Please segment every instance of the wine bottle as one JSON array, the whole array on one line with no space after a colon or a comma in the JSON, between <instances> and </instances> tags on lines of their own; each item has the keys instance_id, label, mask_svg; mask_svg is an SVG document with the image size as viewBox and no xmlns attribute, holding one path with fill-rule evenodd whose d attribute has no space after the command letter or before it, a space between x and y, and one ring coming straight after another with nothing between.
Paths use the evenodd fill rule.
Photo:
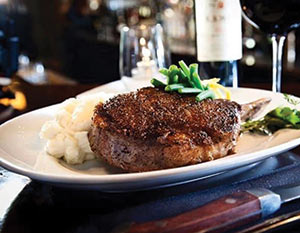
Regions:
<instances>
[{"instance_id":1,"label":"wine bottle","mask_svg":"<svg viewBox=\"0 0 300 233\"><path fill-rule=\"evenodd\" d=\"M238 61L242 56L242 43L241 20L241 13L239 0L195 0L195 12L196 34L197 59L199 63L199 69L200 77L204 79L213 78L215 77L220 78L220 83L225 86L238 87Z\"/></svg>"}]
</instances>

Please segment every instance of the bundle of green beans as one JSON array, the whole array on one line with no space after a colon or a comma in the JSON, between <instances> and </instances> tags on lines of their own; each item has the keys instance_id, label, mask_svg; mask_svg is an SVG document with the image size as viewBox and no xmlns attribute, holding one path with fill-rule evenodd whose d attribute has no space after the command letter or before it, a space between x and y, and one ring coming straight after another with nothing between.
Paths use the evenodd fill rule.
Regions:
<instances>
[{"instance_id":1,"label":"bundle of green beans","mask_svg":"<svg viewBox=\"0 0 300 233\"><path fill-rule=\"evenodd\" d=\"M215 95L213 91L208 88L210 87L203 85L198 74L198 64L190 64L188 67L184 61L179 61L179 67L175 65L171 65L168 69L164 68L159 70L160 73L167 77L167 85L154 77L151 81L152 85L156 87L164 88L164 90L169 92L176 91L181 94L196 94L196 100L201 101L207 98L215 99Z\"/></svg>"}]
</instances>

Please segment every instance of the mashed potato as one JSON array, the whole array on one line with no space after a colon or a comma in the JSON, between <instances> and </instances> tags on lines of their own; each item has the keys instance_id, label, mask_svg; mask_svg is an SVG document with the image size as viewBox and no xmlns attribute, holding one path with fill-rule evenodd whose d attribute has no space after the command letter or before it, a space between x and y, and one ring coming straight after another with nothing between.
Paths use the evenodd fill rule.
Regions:
<instances>
[{"instance_id":1,"label":"mashed potato","mask_svg":"<svg viewBox=\"0 0 300 233\"><path fill-rule=\"evenodd\" d=\"M100 93L84 96L77 98L71 98L64 101L55 115L55 119L50 121L45 122L40 131L40 137L47 140L45 149L48 154L53 156L56 158L61 158L70 164L79 164L85 162L83 161L94 159L95 157L92 151L91 151L87 135L92 122L91 120L95 106L100 102L104 102L113 96L102 92Z\"/></svg>"}]
</instances>

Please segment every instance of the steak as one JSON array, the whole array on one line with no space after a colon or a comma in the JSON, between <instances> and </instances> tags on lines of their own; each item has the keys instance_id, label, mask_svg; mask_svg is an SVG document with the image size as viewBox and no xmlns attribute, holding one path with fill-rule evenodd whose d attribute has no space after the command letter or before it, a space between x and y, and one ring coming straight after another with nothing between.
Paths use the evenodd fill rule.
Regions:
<instances>
[{"instance_id":1,"label":"steak","mask_svg":"<svg viewBox=\"0 0 300 233\"><path fill-rule=\"evenodd\" d=\"M181 95L176 92L166 92L157 88L147 87L134 92L119 95L111 99L104 104L101 103L96 106L93 118L93 123L89 135L89 140L92 151L101 158L105 159L110 164L130 172L139 172L178 167L188 165L195 164L220 158L233 153L236 145L240 130L241 117L242 107L238 103L223 99L206 99L200 102L195 101L195 96Z\"/></svg>"}]
</instances>

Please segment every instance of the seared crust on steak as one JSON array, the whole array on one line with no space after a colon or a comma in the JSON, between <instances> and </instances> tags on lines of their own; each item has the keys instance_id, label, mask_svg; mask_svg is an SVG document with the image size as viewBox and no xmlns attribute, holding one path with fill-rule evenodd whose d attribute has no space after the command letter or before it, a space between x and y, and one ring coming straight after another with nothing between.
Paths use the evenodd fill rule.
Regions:
<instances>
[{"instance_id":1,"label":"seared crust on steak","mask_svg":"<svg viewBox=\"0 0 300 233\"><path fill-rule=\"evenodd\" d=\"M235 102L222 99L211 100L207 99L200 102L196 101L194 96L179 95L175 92L169 93L157 88L147 87L131 93L119 95L113 98L106 103L97 105L95 111L93 118L93 124L89 135L89 139L92 150L99 156L105 159L110 164L131 172L140 171L147 171L189 165L211 160L225 156L233 152L236 144L240 129L240 118L241 106Z\"/></svg>"}]
</instances>

